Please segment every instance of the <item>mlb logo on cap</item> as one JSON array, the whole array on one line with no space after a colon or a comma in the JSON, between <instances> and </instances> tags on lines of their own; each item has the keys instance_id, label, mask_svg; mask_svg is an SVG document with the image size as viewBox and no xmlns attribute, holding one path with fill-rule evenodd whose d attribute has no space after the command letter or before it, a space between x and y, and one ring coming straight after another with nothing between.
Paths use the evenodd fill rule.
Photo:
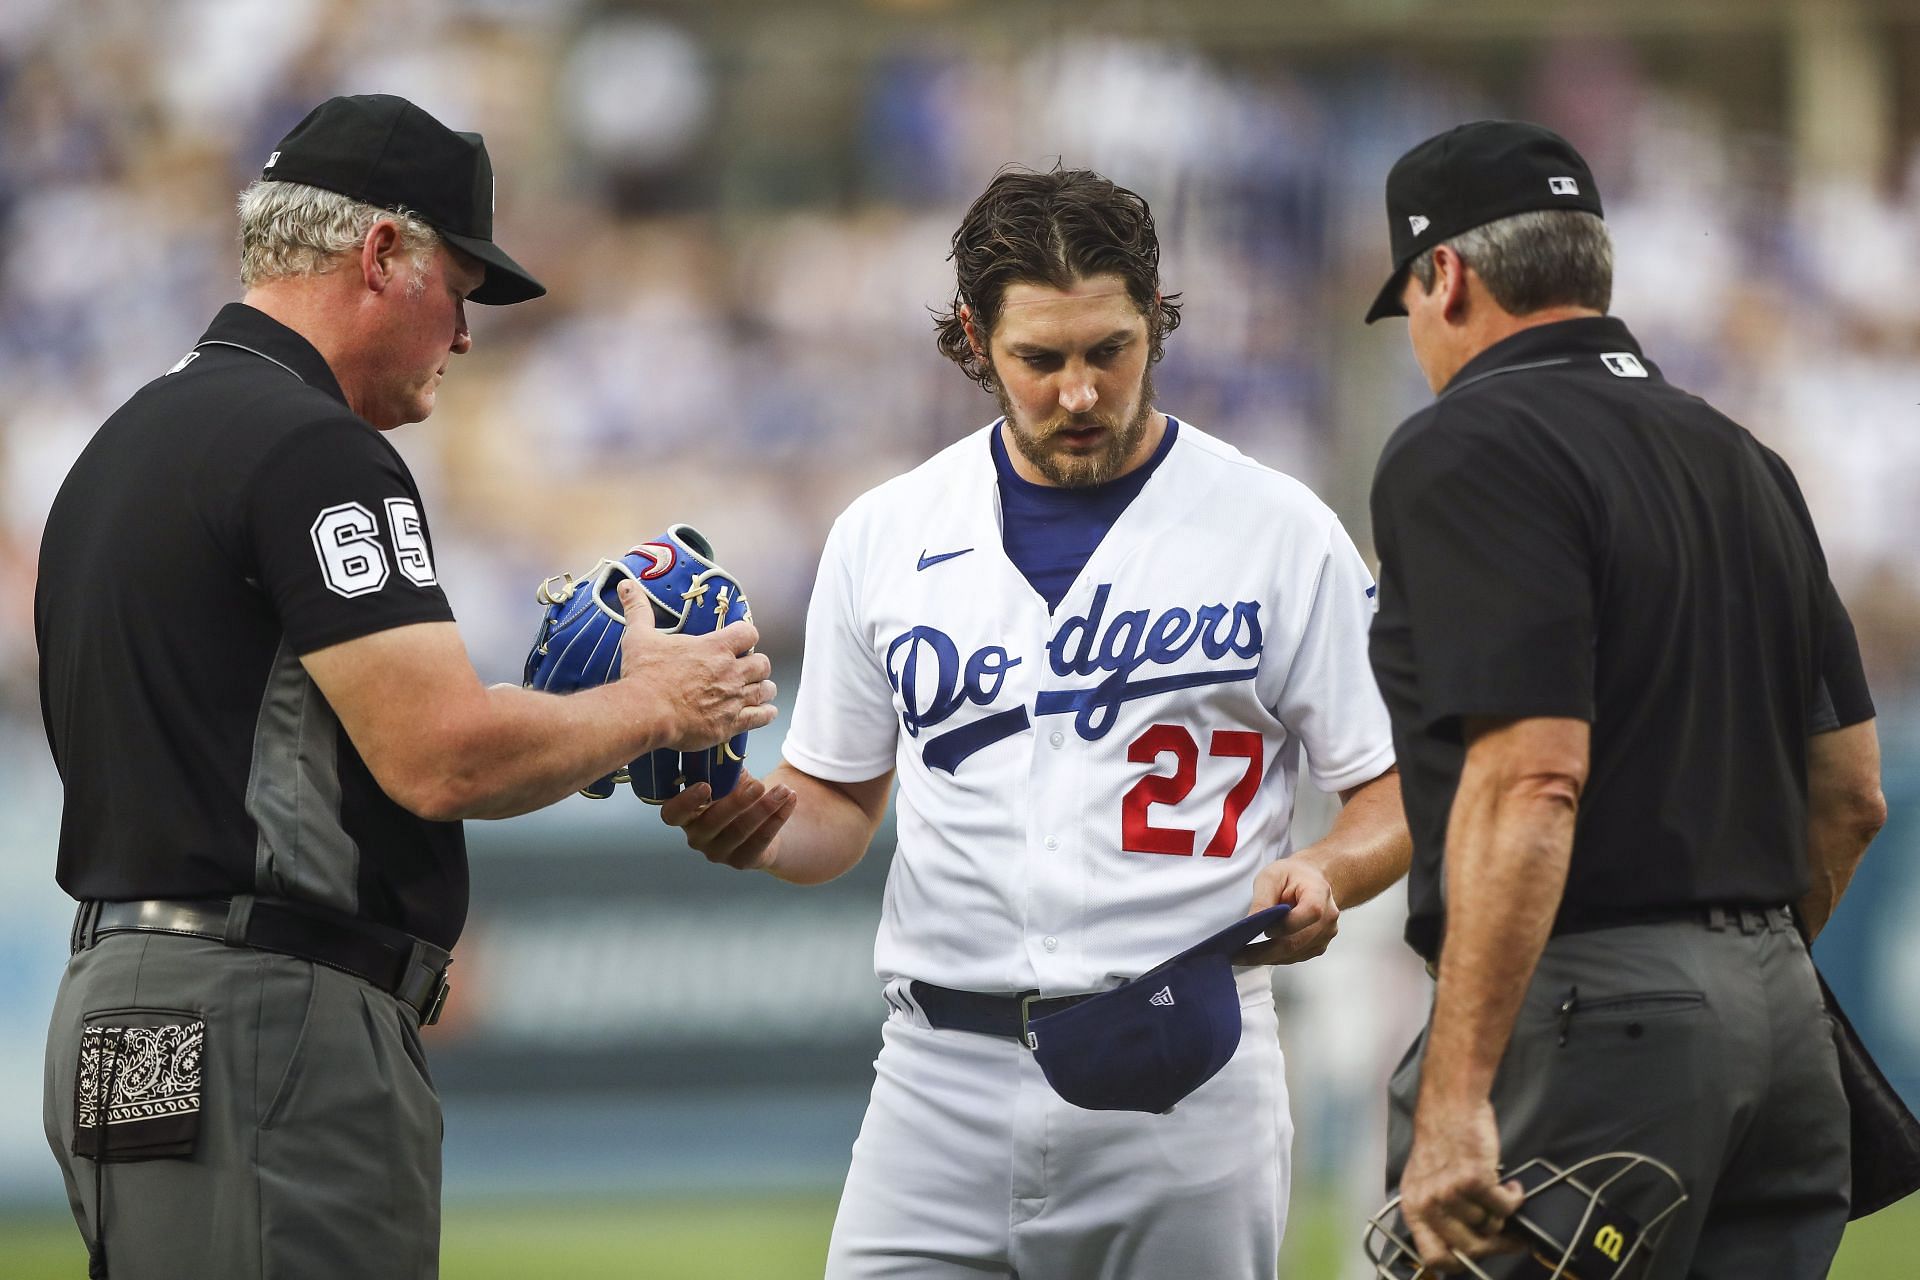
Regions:
<instances>
[{"instance_id":1,"label":"mlb logo on cap","mask_svg":"<svg viewBox=\"0 0 1920 1280\"><path fill-rule=\"evenodd\" d=\"M1551 177L1549 181L1549 188L1553 194L1570 196L1579 194L1579 186L1577 180L1571 177Z\"/></svg>"},{"instance_id":2,"label":"mlb logo on cap","mask_svg":"<svg viewBox=\"0 0 1920 1280\"><path fill-rule=\"evenodd\" d=\"M1064 1100L1087 1109L1163 1113L1218 1073L1238 1050L1241 1034L1240 999L1231 956L1276 927L1291 907L1281 904L1242 919L1128 983L1027 1023L1028 1044L1051 1086Z\"/></svg>"}]
</instances>

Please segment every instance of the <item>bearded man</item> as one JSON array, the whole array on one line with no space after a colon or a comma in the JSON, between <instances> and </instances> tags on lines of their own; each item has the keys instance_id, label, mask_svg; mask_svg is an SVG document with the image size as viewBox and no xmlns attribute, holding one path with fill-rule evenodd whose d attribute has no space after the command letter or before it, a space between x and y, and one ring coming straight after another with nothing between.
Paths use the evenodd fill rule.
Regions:
<instances>
[{"instance_id":1,"label":"bearded man","mask_svg":"<svg viewBox=\"0 0 1920 1280\"><path fill-rule=\"evenodd\" d=\"M1291 1130L1268 966L1318 956L1333 938L1340 908L1370 898L1401 876L1409 858L1387 718L1366 661L1374 584L1338 519L1303 486L1154 407L1150 371L1180 310L1160 289L1157 239L1146 201L1093 172L999 174L955 232L956 297L938 321L939 349L1000 400L1000 418L853 502L829 535L809 613L803 682L780 767L717 801L698 786L662 810L710 860L808 885L847 871L872 842L898 775L898 833L875 954L888 1011L874 1088L836 1220L826 1272L830 1277L1183 1276L1272 1280L1286 1212ZM1221 1068L1166 1110L1082 1109L1054 1092L1028 1025L1136 979L1200 936L1280 902L1292 908L1272 940L1239 956L1237 1044ZM1295 852L1288 832L1304 746L1313 783L1347 802L1326 839ZM1175 1018L1173 988L1143 983L1141 1016Z\"/></svg>"}]
</instances>

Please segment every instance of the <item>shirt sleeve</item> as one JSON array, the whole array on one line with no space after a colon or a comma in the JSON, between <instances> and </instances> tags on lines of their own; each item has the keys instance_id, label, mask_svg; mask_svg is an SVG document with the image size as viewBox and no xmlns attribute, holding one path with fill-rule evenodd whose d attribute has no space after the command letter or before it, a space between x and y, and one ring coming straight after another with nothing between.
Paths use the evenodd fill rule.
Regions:
<instances>
[{"instance_id":1,"label":"shirt sleeve","mask_svg":"<svg viewBox=\"0 0 1920 1280\"><path fill-rule=\"evenodd\" d=\"M898 726L889 680L861 625L848 519L845 515L835 525L824 548L808 612L800 686L795 698L791 725L782 749L785 762L805 773L834 783L864 782L884 775L894 768Z\"/></svg>"},{"instance_id":2,"label":"shirt sleeve","mask_svg":"<svg viewBox=\"0 0 1920 1280\"><path fill-rule=\"evenodd\" d=\"M1829 732L1873 719L1875 714L1852 621L1830 577L1823 548L1803 494L1789 466L1778 454L1762 446L1762 454L1775 481L1791 507L1804 532L1822 577L1819 625L1817 676L1810 716L1810 731L1815 734Z\"/></svg>"},{"instance_id":3,"label":"shirt sleeve","mask_svg":"<svg viewBox=\"0 0 1920 1280\"><path fill-rule=\"evenodd\" d=\"M415 485L400 456L365 423L345 418L320 421L295 430L268 453L251 476L245 502L245 523L261 588L270 596L293 652L301 654L391 628L419 622L452 620L453 614L437 579L429 533Z\"/></svg>"},{"instance_id":4,"label":"shirt sleeve","mask_svg":"<svg viewBox=\"0 0 1920 1280\"><path fill-rule=\"evenodd\" d=\"M1847 611L1830 580L1826 584L1822 626L1822 652L1812 729L1816 733L1832 731L1874 719L1876 712L1867 682L1854 628Z\"/></svg>"},{"instance_id":5,"label":"shirt sleeve","mask_svg":"<svg viewBox=\"0 0 1920 1280\"><path fill-rule=\"evenodd\" d=\"M1311 780L1321 791L1336 793L1379 777L1395 763L1390 720L1371 669L1368 654L1368 633L1375 606L1376 589L1369 569L1337 519L1330 520L1326 548L1298 645L1274 712L1305 746Z\"/></svg>"},{"instance_id":6,"label":"shirt sleeve","mask_svg":"<svg viewBox=\"0 0 1920 1280\"><path fill-rule=\"evenodd\" d=\"M1592 721L1595 627L1592 601L1591 532L1573 479L1517 434L1439 418L1410 437L1379 474L1375 508L1389 513L1394 537L1384 546L1381 591L1398 593L1397 605L1407 619L1424 726L1455 734L1465 716L1568 717Z\"/></svg>"}]
</instances>

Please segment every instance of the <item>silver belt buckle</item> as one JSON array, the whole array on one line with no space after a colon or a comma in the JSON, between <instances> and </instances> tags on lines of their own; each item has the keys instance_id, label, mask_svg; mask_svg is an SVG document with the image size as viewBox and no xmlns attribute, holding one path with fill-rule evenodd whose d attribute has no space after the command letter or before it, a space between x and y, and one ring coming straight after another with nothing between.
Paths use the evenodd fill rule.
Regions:
<instances>
[{"instance_id":1,"label":"silver belt buckle","mask_svg":"<svg viewBox=\"0 0 1920 1280\"><path fill-rule=\"evenodd\" d=\"M414 1006L421 1015L420 1026L427 1027L437 1023L445 1006L450 988L447 974L453 959L451 955L415 938L408 961L406 975L393 994L406 1003L413 1003L412 992L419 990L418 976L426 976L428 980L423 999Z\"/></svg>"},{"instance_id":2,"label":"silver belt buckle","mask_svg":"<svg viewBox=\"0 0 1920 1280\"><path fill-rule=\"evenodd\" d=\"M443 970L437 979L430 997L423 1012L420 1025L424 1027L435 1025L439 1020L448 998L450 990L450 984Z\"/></svg>"},{"instance_id":3,"label":"silver belt buckle","mask_svg":"<svg viewBox=\"0 0 1920 1280\"><path fill-rule=\"evenodd\" d=\"M1031 1031L1029 1025L1031 1005L1036 1000L1042 998L1040 993L1036 991L1020 997L1020 1032L1021 1040L1030 1051L1037 1049L1037 1035Z\"/></svg>"}]
</instances>

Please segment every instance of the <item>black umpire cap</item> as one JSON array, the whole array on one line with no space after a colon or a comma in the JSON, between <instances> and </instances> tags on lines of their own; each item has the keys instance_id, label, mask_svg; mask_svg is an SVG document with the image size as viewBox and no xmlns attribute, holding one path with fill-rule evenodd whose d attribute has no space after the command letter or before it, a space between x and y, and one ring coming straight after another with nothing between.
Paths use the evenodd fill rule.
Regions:
<instances>
[{"instance_id":1,"label":"black umpire cap","mask_svg":"<svg viewBox=\"0 0 1920 1280\"><path fill-rule=\"evenodd\" d=\"M1388 221L1394 269L1366 316L1367 324L1386 316L1406 315L1402 295L1408 266L1427 249L1477 227L1524 212L1551 209L1571 209L1602 214L1598 191L1586 162L1566 139L1536 124L1508 121L1477 121L1456 127L1416 145L1396 162L1385 183Z\"/></svg>"},{"instance_id":2,"label":"black umpire cap","mask_svg":"<svg viewBox=\"0 0 1920 1280\"><path fill-rule=\"evenodd\" d=\"M481 134L450 130L424 110L402 97L377 94L333 97L316 107L277 144L262 169L261 180L295 182L323 188L387 210L405 209L436 229L447 242L485 264L485 280L468 298L482 304L511 304L543 296L547 289L493 242L494 174Z\"/></svg>"}]
</instances>

